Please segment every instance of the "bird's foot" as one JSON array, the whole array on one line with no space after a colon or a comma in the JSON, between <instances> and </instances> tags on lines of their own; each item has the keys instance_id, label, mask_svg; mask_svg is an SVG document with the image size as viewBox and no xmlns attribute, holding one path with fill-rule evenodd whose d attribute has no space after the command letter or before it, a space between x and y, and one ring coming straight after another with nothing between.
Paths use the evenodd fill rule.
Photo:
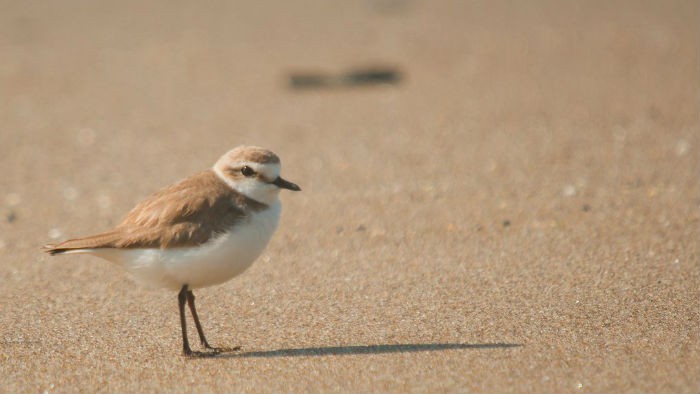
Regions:
<instances>
[{"instance_id":1,"label":"bird's foot","mask_svg":"<svg viewBox=\"0 0 700 394\"><path fill-rule=\"evenodd\" d=\"M195 358L209 358L217 356L220 352L202 351L192 351L190 350L189 352L183 351L183 356L190 359Z\"/></svg>"},{"instance_id":2,"label":"bird's foot","mask_svg":"<svg viewBox=\"0 0 700 394\"><path fill-rule=\"evenodd\" d=\"M241 349L241 346L231 347L214 347L210 346L207 342L207 344L203 344L203 346L207 351L208 352L217 354L220 353L224 353L233 352L237 351Z\"/></svg>"},{"instance_id":3,"label":"bird's foot","mask_svg":"<svg viewBox=\"0 0 700 394\"><path fill-rule=\"evenodd\" d=\"M194 351L188 348L183 349L183 356L190 358L201 358L214 357L222 353L234 352L240 350L241 348L240 346L232 347L213 347L208 344L202 344L205 349L204 351Z\"/></svg>"}]
</instances>

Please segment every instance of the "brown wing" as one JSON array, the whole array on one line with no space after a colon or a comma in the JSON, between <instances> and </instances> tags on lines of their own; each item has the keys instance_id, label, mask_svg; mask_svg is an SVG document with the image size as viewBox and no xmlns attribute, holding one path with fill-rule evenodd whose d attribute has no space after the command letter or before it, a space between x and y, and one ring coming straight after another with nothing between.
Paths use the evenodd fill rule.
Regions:
<instances>
[{"instance_id":1,"label":"brown wing","mask_svg":"<svg viewBox=\"0 0 700 394\"><path fill-rule=\"evenodd\" d=\"M157 192L138 204L112 232L89 237L66 241L60 244L50 246L48 252L53 254L72 249L95 248L160 248L194 246L203 244L217 234L224 231L237 222L247 219L247 212L263 209L265 205L246 197L232 189L226 184L212 171L206 171L183 180Z\"/></svg>"}]
</instances>

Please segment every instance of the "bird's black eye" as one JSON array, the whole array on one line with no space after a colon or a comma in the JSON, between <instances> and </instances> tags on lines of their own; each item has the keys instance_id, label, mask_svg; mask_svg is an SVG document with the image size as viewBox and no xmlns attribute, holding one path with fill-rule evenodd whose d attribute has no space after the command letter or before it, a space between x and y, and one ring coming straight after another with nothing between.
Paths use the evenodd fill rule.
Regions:
<instances>
[{"instance_id":1,"label":"bird's black eye","mask_svg":"<svg viewBox=\"0 0 700 394\"><path fill-rule=\"evenodd\" d=\"M246 177L250 177L254 175L255 175L255 171L251 168L247 166L245 166L241 168L241 173Z\"/></svg>"}]
</instances>

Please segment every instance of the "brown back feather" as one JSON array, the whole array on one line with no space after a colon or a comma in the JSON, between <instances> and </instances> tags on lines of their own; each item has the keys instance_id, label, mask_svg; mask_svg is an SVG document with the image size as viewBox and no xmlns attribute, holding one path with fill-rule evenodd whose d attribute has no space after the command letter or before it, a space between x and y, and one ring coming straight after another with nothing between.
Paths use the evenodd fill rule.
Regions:
<instances>
[{"instance_id":1,"label":"brown back feather","mask_svg":"<svg viewBox=\"0 0 700 394\"><path fill-rule=\"evenodd\" d=\"M169 248L201 245L238 222L247 220L247 212L263 210L267 205L251 199L232 189L212 171L209 170L192 176L159 191L148 197L128 213L125 218L113 231L88 237L69 240L56 245L48 245L46 252L54 254L76 249L101 248Z\"/></svg>"}]
</instances>

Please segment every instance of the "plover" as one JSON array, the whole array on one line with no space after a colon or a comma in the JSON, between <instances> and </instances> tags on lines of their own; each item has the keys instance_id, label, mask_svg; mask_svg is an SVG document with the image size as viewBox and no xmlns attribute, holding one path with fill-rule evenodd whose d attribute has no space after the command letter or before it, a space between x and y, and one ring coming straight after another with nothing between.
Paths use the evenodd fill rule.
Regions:
<instances>
[{"instance_id":1,"label":"plover","mask_svg":"<svg viewBox=\"0 0 700 394\"><path fill-rule=\"evenodd\" d=\"M280 160L273 152L259 147L241 146L226 153L208 170L189 177L162 189L144 200L129 212L121 223L112 230L104 233L65 241L58 244L45 246L45 251L51 255L85 253L100 257L122 266L139 280L153 286L179 291L178 300L184 356L215 354L224 350L238 350L211 347L206 339L195 308L195 298L192 290L223 283L240 274L251 265L264 249L278 225L281 207L278 195L281 188L299 192L299 186L280 177ZM188 342L185 309L185 302L189 306L204 352L192 352Z\"/></svg>"}]
</instances>

